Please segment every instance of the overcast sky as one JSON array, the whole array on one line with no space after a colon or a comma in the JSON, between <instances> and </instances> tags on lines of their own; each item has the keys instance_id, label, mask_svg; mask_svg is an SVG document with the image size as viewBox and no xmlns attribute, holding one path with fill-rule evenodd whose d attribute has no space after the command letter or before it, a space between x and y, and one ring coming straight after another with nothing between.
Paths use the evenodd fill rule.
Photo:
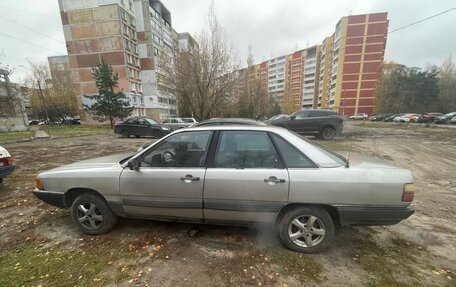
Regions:
<instances>
[{"instance_id":1,"label":"overcast sky","mask_svg":"<svg viewBox=\"0 0 456 287\"><path fill-rule=\"evenodd\" d=\"M456 6L456 2L452 0L431 1L425 0L374 1L370 0L361 1L347 0L340 1L264 0L215 0L215 8L216 14L240 60L244 63L250 44L256 63L267 59L289 53L319 43L327 36L332 34L336 24L341 17L348 15L381 12L388 12L390 31L433 15ZM27 60L36 61L46 61L48 56L66 53L57 0L18 0L12 1L0 0L0 49L4 56L0 56L0 62L14 68L13 81L23 79L28 70L18 65L28 65ZM440 16L388 35L385 57L386 61L393 61L410 66L424 67L428 64L440 65L449 54L456 58L456 9ZM210 0L162 0L172 14L172 24L177 32L188 32L194 35L199 33L205 24Z\"/></svg>"}]
</instances>

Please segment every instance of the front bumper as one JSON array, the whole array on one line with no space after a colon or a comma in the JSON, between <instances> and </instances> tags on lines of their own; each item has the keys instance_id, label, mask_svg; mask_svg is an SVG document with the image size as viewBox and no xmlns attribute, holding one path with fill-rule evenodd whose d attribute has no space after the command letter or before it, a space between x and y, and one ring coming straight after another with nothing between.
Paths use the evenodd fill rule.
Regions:
<instances>
[{"instance_id":1,"label":"front bumper","mask_svg":"<svg viewBox=\"0 0 456 287\"><path fill-rule=\"evenodd\" d=\"M14 165L9 165L7 166L1 166L0 169L0 178L2 178L10 174L14 171L15 167Z\"/></svg>"},{"instance_id":2,"label":"front bumper","mask_svg":"<svg viewBox=\"0 0 456 287\"><path fill-rule=\"evenodd\" d=\"M341 225L390 225L395 224L411 216L415 211L411 206L390 206L350 205L345 205L341 206L336 206L339 212L340 220Z\"/></svg>"},{"instance_id":3,"label":"front bumper","mask_svg":"<svg viewBox=\"0 0 456 287\"><path fill-rule=\"evenodd\" d=\"M61 208L67 208L65 193L65 192L48 191L36 189L33 189L33 194L39 199L51 205Z\"/></svg>"}]
</instances>

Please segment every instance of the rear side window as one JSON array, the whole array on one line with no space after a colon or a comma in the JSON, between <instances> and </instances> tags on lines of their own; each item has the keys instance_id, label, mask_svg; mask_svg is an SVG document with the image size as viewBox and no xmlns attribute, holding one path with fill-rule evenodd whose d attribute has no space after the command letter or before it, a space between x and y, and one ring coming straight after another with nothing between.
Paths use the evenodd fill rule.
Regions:
<instances>
[{"instance_id":1,"label":"rear side window","mask_svg":"<svg viewBox=\"0 0 456 287\"><path fill-rule=\"evenodd\" d=\"M271 141L266 132L231 131L223 131L220 136L214 161L214 167L219 168L278 168L278 155Z\"/></svg>"},{"instance_id":2,"label":"rear side window","mask_svg":"<svg viewBox=\"0 0 456 287\"><path fill-rule=\"evenodd\" d=\"M318 167L314 163L303 154L295 148L289 143L281 137L275 134L271 134L274 141L279 151L282 156L285 163L286 167L291 168L313 168Z\"/></svg>"}]
</instances>

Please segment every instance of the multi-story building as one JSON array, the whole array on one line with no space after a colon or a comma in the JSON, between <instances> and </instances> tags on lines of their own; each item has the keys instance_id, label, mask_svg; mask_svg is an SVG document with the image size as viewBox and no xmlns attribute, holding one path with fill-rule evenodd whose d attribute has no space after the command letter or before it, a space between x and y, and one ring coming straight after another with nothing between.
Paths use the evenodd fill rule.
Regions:
<instances>
[{"instance_id":1,"label":"multi-story building","mask_svg":"<svg viewBox=\"0 0 456 287\"><path fill-rule=\"evenodd\" d=\"M146 115L159 120L177 113L176 100L168 91L168 87L163 80L163 70L160 64L171 63L179 46L178 35L171 26L171 14L159 0L90 0L86 1L72 0L58 0L60 9L64 34L68 49L67 61L61 57L49 57L50 68L68 68L75 83L75 90L81 105L88 102L84 95L92 95L98 93L92 74L92 69L103 59L113 68L113 72L119 75L118 89L123 91L130 99L130 103L134 108L133 115ZM81 118L83 122L89 119L86 114L81 111Z\"/></svg>"},{"instance_id":2,"label":"multi-story building","mask_svg":"<svg viewBox=\"0 0 456 287\"><path fill-rule=\"evenodd\" d=\"M268 91L270 96L274 97L281 105L284 112L290 112L305 108L326 108L333 109L342 115L351 115L362 112L372 114L374 107L374 90L383 60L388 26L387 13L377 13L343 17L336 25L336 29L332 36L325 38L321 45L317 45L283 56L272 59L259 64L259 73L262 84Z\"/></svg>"},{"instance_id":3,"label":"multi-story building","mask_svg":"<svg viewBox=\"0 0 456 287\"><path fill-rule=\"evenodd\" d=\"M321 107L333 109L343 115L352 115L358 113L363 113L372 114L374 107L374 90L383 61L388 27L387 13L377 13L373 14L369 14L349 16L343 17L336 25L335 33L332 36L332 41L326 40L326 52L325 56L320 58L325 60L325 64L320 66L320 75L328 73L329 78L325 77L319 79L319 84L322 88L321 98L318 103ZM325 93L324 89L329 86Z\"/></svg>"}]
</instances>

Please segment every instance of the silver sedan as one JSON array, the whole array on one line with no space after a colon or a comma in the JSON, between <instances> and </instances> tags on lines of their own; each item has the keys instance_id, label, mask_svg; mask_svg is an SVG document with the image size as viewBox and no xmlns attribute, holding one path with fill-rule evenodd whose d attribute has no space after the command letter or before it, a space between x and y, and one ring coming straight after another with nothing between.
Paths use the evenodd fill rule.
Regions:
<instances>
[{"instance_id":1,"label":"silver sedan","mask_svg":"<svg viewBox=\"0 0 456 287\"><path fill-rule=\"evenodd\" d=\"M245 224L260 222L275 224L284 244L292 250L310 253L317 252L327 247L334 236L335 226L346 225L385 225L394 224L409 217L414 211L410 206L414 196L413 176L409 170L397 167L390 162L359 155L351 154L349 160L338 154L325 149L283 128L267 126L211 126L176 131L134 155L116 155L84 161L60 167L40 174L34 194L43 201L62 208L71 208L73 219L82 232L93 235L106 233L114 227L118 217L184 221L188 222Z\"/></svg>"}]
</instances>

